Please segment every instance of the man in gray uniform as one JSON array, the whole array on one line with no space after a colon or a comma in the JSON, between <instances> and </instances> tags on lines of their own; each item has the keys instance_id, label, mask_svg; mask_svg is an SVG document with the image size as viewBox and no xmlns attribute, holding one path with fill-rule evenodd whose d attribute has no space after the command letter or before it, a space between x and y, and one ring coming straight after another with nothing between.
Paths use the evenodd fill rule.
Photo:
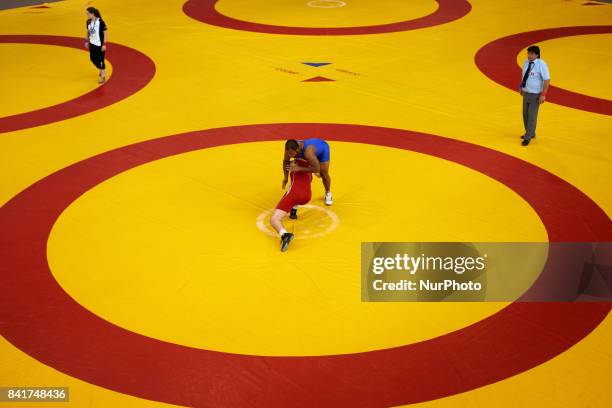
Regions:
<instances>
[{"instance_id":1,"label":"man in gray uniform","mask_svg":"<svg viewBox=\"0 0 612 408\"><path fill-rule=\"evenodd\" d=\"M523 99L523 119L525 131L522 144L524 146L528 146L531 139L536 137L535 132L536 128L539 105L545 101L550 81L550 75L547 64L540 58L540 50L538 46L530 46L527 50L527 59L524 63L522 69L522 81L519 89Z\"/></svg>"}]
</instances>

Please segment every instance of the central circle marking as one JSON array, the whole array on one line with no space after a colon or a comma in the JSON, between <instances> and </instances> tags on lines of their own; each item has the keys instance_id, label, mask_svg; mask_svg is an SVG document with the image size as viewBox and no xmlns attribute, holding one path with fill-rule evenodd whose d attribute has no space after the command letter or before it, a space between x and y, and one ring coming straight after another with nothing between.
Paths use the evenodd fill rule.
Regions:
<instances>
[{"instance_id":1,"label":"central circle marking","mask_svg":"<svg viewBox=\"0 0 612 408\"><path fill-rule=\"evenodd\" d=\"M298 206L298 217L308 216L310 222L308 227L304 230L298 229L294 239L306 239L317 238L330 233L336 229L340 222L339 218L332 210L312 204ZM273 210L266 210L260 214L257 218L256 224L257 228L266 234L273 237L279 237L276 232L266 221L270 216ZM300 217L298 220L294 222L293 227L300 221ZM313 220L313 213L320 213L314 216Z\"/></svg>"}]
</instances>

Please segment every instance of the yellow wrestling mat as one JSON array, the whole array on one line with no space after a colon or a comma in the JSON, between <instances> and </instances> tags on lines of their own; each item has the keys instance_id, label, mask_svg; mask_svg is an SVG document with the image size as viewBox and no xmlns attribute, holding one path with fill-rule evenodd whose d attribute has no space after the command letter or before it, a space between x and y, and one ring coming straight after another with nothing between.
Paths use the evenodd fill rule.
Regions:
<instances>
[{"instance_id":1,"label":"yellow wrestling mat","mask_svg":"<svg viewBox=\"0 0 612 408\"><path fill-rule=\"evenodd\" d=\"M483 146L538 166L578 188L608 215L612 213L612 139L612 116L549 102L541 107L536 140L527 148L521 147L520 96L488 78L476 67L474 56L485 44L514 34L550 28L612 25L612 5L587 6L586 1L496 2L472 0L470 13L434 26L372 34L338 35L303 35L242 30L201 22L183 12L184 1L68 1L0 11L0 170L0 204L6 203L36 182L75 163L124 146L191 131L242 125L281 123L335 123L411 130ZM470 326L501 311L507 303L366 303L360 301L360 241L538 242L548 240L546 228L532 205L505 184L471 168L436 156L385 146L331 140L331 173L335 205L324 207L321 179L313 179L313 199L297 221L285 224L297 234L288 252L281 253L267 219L280 197L282 141L253 141L182 152L159 159L158 152L143 145L126 163L146 155L147 161L107 179L101 177L66 207L54 224L45 247L52 278L77 303L96 316L133 334L190 348L257 356L328 356L382 350L433 339ZM492 406L499 407L610 406L612 320L609 316L584 339L549 361L482 387L413 405L421 407ZM268 1L220 0L213 8L224 17L257 25L323 29L386 25L432 15L447 1ZM0 341L0 386L70 386L70 403L47 403L51 406L133 407L166 405L144 395L125 392L28 355L5 335ZM594 98L611 100L612 33L566 36L539 42L555 86ZM91 4L100 9L109 29L108 68L113 77L131 69L119 82L97 87L97 73L84 50L38 43L2 41L2 36L84 36L84 8ZM137 59L122 60L118 44L136 50L154 61L155 74L128 95L126 85L140 75ZM85 103L97 108L69 117L48 109L83 95L91 95ZM41 126L21 126L19 114L42 111ZM87 371L108 349L96 346L80 369ZM246 380L264 388L268 379L249 375ZM122 95L104 106L95 105L117 93ZM227 401L227 406L246 406L246 402ZM522 64L525 54L508 56ZM378 375L375 365L364 377ZM531 174L515 174L527 183ZM304 82L320 76L330 81Z\"/></svg>"},{"instance_id":2,"label":"yellow wrestling mat","mask_svg":"<svg viewBox=\"0 0 612 408\"><path fill-rule=\"evenodd\" d=\"M2 75L0 79L0 87L3 91L3 101L11 101L0 105L0 117L13 115L58 104L91 91L98 86L95 81L91 82L91 68L83 59L83 53L76 50L32 44L0 44L0 53L11 57L3 60ZM72 72L74 77L66 77L65 72ZM54 61L54 64L41 63L41 61ZM22 92L29 88L32 92ZM37 59L32 59L33 55L37 55ZM111 72L110 63L107 71Z\"/></svg>"},{"instance_id":3,"label":"yellow wrestling mat","mask_svg":"<svg viewBox=\"0 0 612 408\"><path fill-rule=\"evenodd\" d=\"M453 315L444 314L447 305L398 303L375 305L361 302L354 271L359 269L359 248L353 237L362 235L373 241L437 241L445 239L463 241L483 239L519 241L543 241L547 237L535 212L507 187L464 167L427 156L395 149L348 143L332 143L337 204L327 209L322 202L322 187L315 182L313 206L304 210L290 228L297 236L289 254L278 253L278 239L259 230L255 221L281 197L278 162L264 159L279 154L278 141L207 149L153 162L116 177L87 193L66 211L55 226L48 245L50 266L63 288L88 309L110 321L142 334L189 346L237 353L271 355L318 355L348 353L398 346L437 336L478 321L504 306L496 303L454 305ZM381 163L376 171L355 176L355 163ZM405 315L413 316L420 330L396 324ZM118 287L139 287L138 293L114 290ZM410 180L408 189L398 188L398 180ZM159 323L159 319L174 323L172 331ZM432 210L441 213L440 217L423 217ZM445 211L452 202L463 204L450 211ZM393 176L381 180L379 171ZM117 304L130 304L131 308L116 308ZM450 225L455 234L443 233ZM213 333L205 329L212 326L218 327ZM243 308L244 303L257 308ZM431 321L432 313L440 316Z\"/></svg>"}]
</instances>

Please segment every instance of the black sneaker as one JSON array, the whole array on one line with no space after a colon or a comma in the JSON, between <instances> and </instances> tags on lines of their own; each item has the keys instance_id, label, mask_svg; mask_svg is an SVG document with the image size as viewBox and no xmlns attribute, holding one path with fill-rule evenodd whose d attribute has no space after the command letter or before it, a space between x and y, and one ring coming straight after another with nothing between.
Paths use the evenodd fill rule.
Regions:
<instances>
[{"instance_id":1,"label":"black sneaker","mask_svg":"<svg viewBox=\"0 0 612 408\"><path fill-rule=\"evenodd\" d=\"M296 219L298 218L297 213L297 208L292 208L290 211L290 213L289 218L292 219Z\"/></svg>"},{"instance_id":2,"label":"black sneaker","mask_svg":"<svg viewBox=\"0 0 612 408\"><path fill-rule=\"evenodd\" d=\"M524 146L528 146L530 142L531 141L526 139L522 141L521 145Z\"/></svg>"},{"instance_id":3,"label":"black sneaker","mask_svg":"<svg viewBox=\"0 0 612 408\"><path fill-rule=\"evenodd\" d=\"M284 233L281 238L281 252L285 252L288 248L289 244L292 240L294 236L294 234L290 233Z\"/></svg>"}]
</instances>

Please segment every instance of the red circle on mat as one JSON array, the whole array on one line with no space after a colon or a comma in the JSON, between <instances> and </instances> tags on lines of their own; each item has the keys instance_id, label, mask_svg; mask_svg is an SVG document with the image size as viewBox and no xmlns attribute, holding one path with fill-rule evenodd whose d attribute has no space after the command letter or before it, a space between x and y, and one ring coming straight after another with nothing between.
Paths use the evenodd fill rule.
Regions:
<instances>
[{"instance_id":1,"label":"red circle on mat","mask_svg":"<svg viewBox=\"0 0 612 408\"><path fill-rule=\"evenodd\" d=\"M530 203L544 223L551 241L612 241L612 223L605 213L586 195L560 178L538 167L506 154L480 146L448 138L405 130L355 125L327 124L266 124L220 128L181 134L142 142L112 150L71 165L38 181L14 197L0 209L0 287L4 288L0 303L0 327L2 335L15 346L43 363L74 377L119 392L153 400L188 406L385 406L407 404L444 397L502 380L538 365L566 350L593 330L606 316L611 306L603 303L516 303L477 323L433 339L394 348L350 354L307 357L276 357L232 354L177 345L137 334L106 321L81 306L62 289L51 273L46 258L46 243L52 227L64 209L85 192L117 174L161 158L210 147L248 142L281 140L300 135L404 149L431 155L467 166L505 184Z\"/></svg>"},{"instance_id":2,"label":"red circle on mat","mask_svg":"<svg viewBox=\"0 0 612 408\"><path fill-rule=\"evenodd\" d=\"M55 105L24 113L4 117L0 117L0 133L18 130L47 124L67 119L88 113L103 108L130 96L140 90L153 78L155 71L155 65L151 59L139 51L119 44L109 43L106 57L113 66L113 73L106 83L87 93L71 100ZM85 51L83 38L40 35L0 35L0 43L21 43L50 45L74 48ZM96 80L95 72L96 68L92 66L92 81Z\"/></svg>"},{"instance_id":3,"label":"red circle on mat","mask_svg":"<svg viewBox=\"0 0 612 408\"><path fill-rule=\"evenodd\" d=\"M471 6L467 0L437 0L438 6L436 11L426 16L411 20L379 25L348 27L300 27L282 26L263 24L235 19L218 12L215 6L218 0L188 0L183 7L184 13L196 20L209 24L237 30L276 34L309 35L350 35L386 33L413 30L447 23L459 19L470 12Z\"/></svg>"},{"instance_id":4,"label":"red circle on mat","mask_svg":"<svg viewBox=\"0 0 612 408\"><path fill-rule=\"evenodd\" d=\"M538 42L564 37L580 35L612 33L612 26L584 26L553 28L521 33L501 38L487 44L478 51L475 57L475 63L484 74L497 83L517 92L521 78L521 67L517 66L516 57L523 49ZM607 115L612 115L612 100L594 97L570 91L550 85L546 99L550 102L577 109ZM542 50L544 56L546 50Z\"/></svg>"}]
</instances>

